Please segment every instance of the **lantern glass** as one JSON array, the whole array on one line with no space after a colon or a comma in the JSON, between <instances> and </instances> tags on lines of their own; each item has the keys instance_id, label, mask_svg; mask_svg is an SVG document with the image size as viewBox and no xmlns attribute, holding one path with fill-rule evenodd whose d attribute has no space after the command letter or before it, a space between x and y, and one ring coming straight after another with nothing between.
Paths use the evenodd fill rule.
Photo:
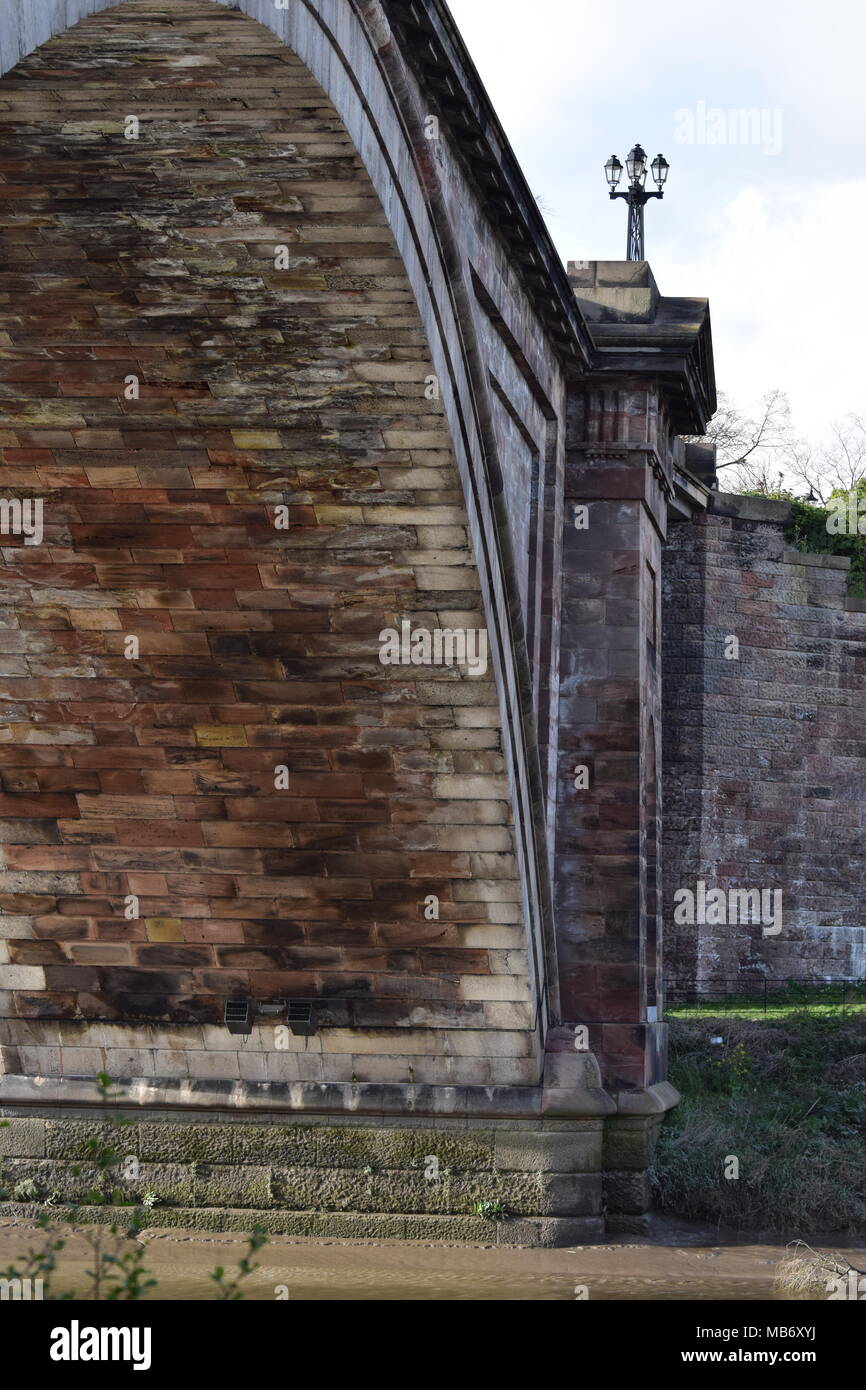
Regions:
<instances>
[{"instance_id":1,"label":"lantern glass","mask_svg":"<svg viewBox=\"0 0 866 1390\"><path fill-rule=\"evenodd\" d=\"M616 155L612 155L605 165L605 172L608 183L612 191L616 188L621 178L623 166Z\"/></svg>"},{"instance_id":2,"label":"lantern glass","mask_svg":"<svg viewBox=\"0 0 866 1390\"><path fill-rule=\"evenodd\" d=\"M647 158L646 153L639 144L636 144L628 154L626 162L626 167L630 181L642 182L646 179L647 165Z\"/></svg>"},{"instance_id":3,"label":"lantern glass","mask_svg":"<svg viewBox=\"0 0 866 1390\"><path fill-rule=\"evenodd\" d=\"M652 175L657 186L662 189L667 179L669 168L669 164L662 154L658 154L652 163L651 167Z\"/></svg>"}]
</instances>

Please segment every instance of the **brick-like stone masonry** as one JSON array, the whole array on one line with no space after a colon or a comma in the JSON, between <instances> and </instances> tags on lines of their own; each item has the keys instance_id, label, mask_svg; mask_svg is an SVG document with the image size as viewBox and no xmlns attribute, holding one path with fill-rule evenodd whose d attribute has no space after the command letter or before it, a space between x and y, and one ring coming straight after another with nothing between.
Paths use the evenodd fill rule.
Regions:
<instances>
[{"instance_id":1,"label":"brick-like stone masonry","mask_svg":"<svg viewBox=\"0 0 866 1390\"><path fill-rule=\"evenodd\" d=\"M380 665L378 633L405 617L426 628L484 627L462 496L440 401L428 398L431 365L411 291L378 198L335 110L292 52L245 16L193 0L131 0L54 38L0 82L0 452L0 496L44 499L44 544L4 536L0 655L3 882L0 1014L33 1020L6 1068L41 1074L140 1076L533 1084L538 1078L495 681L453 670ZM262 1035L240 1050L221 1027L223 999L230 995L331 998L330 1029L279 1052ZM143 1049L135 1018L168 1025ZM424 898L439 896L440 920L424 919ZM276 507L288 504L290 530L276 529ZM124 919L127 895L139 897L139 918ZM288 790L273 787L278 765L289 768ZM125 139L129 115L139 118L140 138ZM288 247L288 269L275 269L276 247ZM128 377L139 378L140 399L126 399Z\"/></svg>"},{"instance_id":2,"label":"brick-like stone masonry","mask_svg":"<svg viewBox=\"0 0 866 1390\"><path fill-rule=\"evenodd\" d=\"M671 528L664 569L665 815L665 892L668 975L674 985L719 985L725 981L866 977L866 741L863 730L863 683L866 672L866 603L846 596L848 560L797 552L783 538L788 505L759 499L715 495L709 514ZM681 887L693 888L698 877L724 888L757 887L782 890L783 930L764 937L760 924L677 926L673 917L674 892ZM739 660L724 658L726 636L739 637Z\"/></svg>"}]
</instances>

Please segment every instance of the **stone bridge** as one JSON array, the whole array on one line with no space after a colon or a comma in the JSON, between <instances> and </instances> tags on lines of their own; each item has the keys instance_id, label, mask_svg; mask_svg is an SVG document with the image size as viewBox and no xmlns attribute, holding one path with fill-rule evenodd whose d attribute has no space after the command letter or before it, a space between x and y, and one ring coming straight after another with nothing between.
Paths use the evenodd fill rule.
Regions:
<instances>
[{"instance_id":1,"label":"stone bridge","mask_svg":"<svg viewBox=\"0 0 866 1390\"><path fill-rule=\"evenodd\" d=\"M5 857L0 926L0 1090L8 1171L79 1199L89 1180L72 1172L80 1143L117 1104L135 1112L139 1187L162 1193L161 1220L249 1223L312 1234L488 1235L479 1210L508 1211L499 1239L554 1244L640 1226L650 1198L646 1170L656 1129L676 1096L665 1079L660 910L661 556L669 522L704 510L712 456L680 436L701 434L715 404L707 302L662 296L646 263L561 262L446 7L440 0L4 0L0 25L0 444L4 525L0 639L0 837ZM100 1100L92 1077L105 1071L122 1087L122 1100Z\"/></svg>"}]
</instances>

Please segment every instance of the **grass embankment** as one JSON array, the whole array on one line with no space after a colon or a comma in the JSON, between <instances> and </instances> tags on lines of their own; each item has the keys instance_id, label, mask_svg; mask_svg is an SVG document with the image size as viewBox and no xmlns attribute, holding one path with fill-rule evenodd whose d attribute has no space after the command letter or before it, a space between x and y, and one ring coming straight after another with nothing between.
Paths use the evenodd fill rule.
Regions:
<instances>
[{"instance_id":1,"label":"grass embankment","mask_svg":"<svg viewBox=\"0 0 866 1390\"><path fill-rule=\"evenodd\" d=\"M683 1010L670 1016L670 1078L684 1098L671 1114L661 1132L653 1173L657 1205L667 1213L737 1228L801 1235L845 1231L866 1234L866 1011L827 1006L803 1012L778 1003L766 1019L762 1011L745 1005L722 1016ZM724 1176L736 1168L729 1160L739 1160L739 1177Z\"/></svg>"}]
</instances>

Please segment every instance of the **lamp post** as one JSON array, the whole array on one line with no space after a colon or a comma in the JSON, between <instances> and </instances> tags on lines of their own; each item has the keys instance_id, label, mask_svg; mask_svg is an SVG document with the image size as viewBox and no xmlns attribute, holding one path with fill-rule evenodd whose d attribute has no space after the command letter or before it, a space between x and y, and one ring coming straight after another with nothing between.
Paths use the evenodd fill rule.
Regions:
<instances>
[{"instance_id":1,"label":"lamp post","mask_svg":"<svg viewBox=\"0 0 866 1390\"><path fill-rule=\"evenodd\" d=\"M644 206L650 198L663 198L665 184L670 166L662 154L657 155L649 167L658 191L645 189L648 168L646 152L637 143L628 154L625 166L629 181L627 191L617 192L624 167L616 155L612 155L604 166L611 199L623 198L628 202L627 261L640 261L645 259L644 238Z\"/></svg>"}]
</instances>

